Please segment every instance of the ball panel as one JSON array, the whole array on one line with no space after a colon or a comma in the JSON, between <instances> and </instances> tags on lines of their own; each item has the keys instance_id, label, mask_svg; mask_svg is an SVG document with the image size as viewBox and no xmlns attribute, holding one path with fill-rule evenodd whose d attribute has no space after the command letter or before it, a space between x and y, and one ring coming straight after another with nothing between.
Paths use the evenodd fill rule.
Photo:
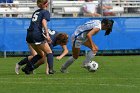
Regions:
<instances>
[{"instance_id":1,"label":"ball panel","mask_svg":"<svg viewBox=\"0 0 140 93\"><path fill-rule=\"evenodd\" d=\"M87 67L88 71L93 72L94 72L98 69L98 65L99 66L97 62L93 61L90 61L87 65Z\"/></svg>"}]
</instances>

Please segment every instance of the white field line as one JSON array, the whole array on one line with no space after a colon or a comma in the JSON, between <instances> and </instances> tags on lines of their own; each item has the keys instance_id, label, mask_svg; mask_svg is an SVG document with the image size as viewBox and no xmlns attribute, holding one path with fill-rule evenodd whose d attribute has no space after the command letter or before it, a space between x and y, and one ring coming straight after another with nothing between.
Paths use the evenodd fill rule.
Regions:
<instances>
[{"instance_id":1,"label":"white field line","mask_svg":"<svg viewBox=\"0 0 140 93\"><path fill-rule=\"evenodd\" d=\"M140 80L140 78L62 78L64 77L60 78L44 78L46 79L42 78L36 78L30 77L32 78L26 78L26 80L41 80L45 79L43 80L83 80L83 81L96 79L97 80L107 80L116 79L119 80L117 79L124 80L132 79L135 80ZM102 83L96 84L86 83L76 82L78 83L74 83L74 85L83 85L98 86L108 86L123 87L131 87L129 88L133 87L134 88L135 87L136 88L140 87L139 85L129 84L109 84L105 83L107 84ZM7 80L12 79L10 77L8 78L0 78L0 83L7 83L12 84L10 83L14 84L12 83L17 84L39 84L39 82L34 82L36 81L31 82L31 81L30 82L26 81L25 80L24 82L25 78L21 77L16 78L16 80L21 80L21 82L12 81L14 82L10 81L10 82ZM46 82L48 83L44 82L40 82L40 84L47 85L67 85L67 83L62 83L64 82L60 83L58 83L54 82L56 83L52 83Z\"/></svg>"},{"instance_id":2,"label":"white field line","mask_svg":"<svg viewBox=\"0 0 140 93\"><path fill-rule=\"evenodd\" d=\"M134 80L140 80L140 78L139 77L135 78L117 78L119 77L115 78L98 78L100 77L96 78L95 77L91 78L62 78L64 77L60 78L50 78L46 77L45 80L63 80L61 79L66 80L94 80L92 79L96 80L94 79L99 80L114 80L112 79L119 80L129 80L127 79L131 80L129 79ZM30 77L32 78L27 77L28 78L25 77L17 77L16 79L19 80L26 80L24 79L27 78L26 79L37 80L42 80L45 78L40 78ZM8 77L10 78L0 77L0 80L7 80L12 78Z\"/></svg>"},{"instance_id":3,"label":"white field line","mask_svg":"<svg viewBox=\"0 0 140 93\"><path fill-rule=\"evenodd\" d=\"M73 86L83 85L84 86L84 85L87 85L87 86L114 86L115 87L139 88L139 86L133 85L131 84L131 85L127 85L127 84L104 84L105 83L93 84L91 83L90 85L89 83L81 83L80 81L79 83L74 83L74 84L72 84ZM9 82L9 81L0 81L0 83L7 83L7 84L18 84L19 85L19 84L41 84L41 85L44 85L47 86L47 85L50 86L50 85L61 85L62 87L65 87L65 85L68 85L68 83L64 83L62 82L62 83L48 83L48 82L23 82L22 80L21 82ZM63 84L64 86L62 86ZM67 87L67 86L66 87Z\"/></svg>"}]
</instances>

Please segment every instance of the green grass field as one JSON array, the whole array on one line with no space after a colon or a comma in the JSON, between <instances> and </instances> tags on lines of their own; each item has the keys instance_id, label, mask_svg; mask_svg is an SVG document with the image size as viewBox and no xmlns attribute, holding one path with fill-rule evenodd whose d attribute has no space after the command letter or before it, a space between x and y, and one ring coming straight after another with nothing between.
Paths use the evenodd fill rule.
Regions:
<instances>
[{"instance_id":1,"label":"green grass field","mask_svg":"<svg viewBox=\"0 0 140 93\"><path fill-rule=\"evenodd\" d=\"M21 71L19 75L16 75L14 71L15 63L22 59L21 57L4 58L0 58L0 93L140 93L140 56L99 56L95 57L95 61L99 63L99 68L97 72L93 73L89 72L83 68L81 68L81 64L84 59L85 58L81 56L73 65L71 65L69 69L69 73L65 74L61 74L59 70L62 64L62 63L66 61L68 57L65 57L63 60L59 61L55 60L55 66L56 74L52 75L45 75L45 64L43 65L35 71L37 73L34 75L26 75Z\"/></svg>"}]
</instances>

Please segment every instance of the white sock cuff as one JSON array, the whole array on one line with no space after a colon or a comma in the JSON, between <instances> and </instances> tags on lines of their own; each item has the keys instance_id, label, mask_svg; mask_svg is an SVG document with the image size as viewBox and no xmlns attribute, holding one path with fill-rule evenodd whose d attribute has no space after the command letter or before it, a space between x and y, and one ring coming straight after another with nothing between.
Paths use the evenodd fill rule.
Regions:
<instances>
[{"instance_id":1,"label":"white sock cuff","mask_svg":"<svg viewBox=\"0 0 140 93\"><path fill-rule=\"evenodd\" d=\"M97 54L94 54L94 52L90 50L87 54L87 58L90 60Z\"/></svg>"},{"instance_id":2,"label":"white sock cuff","mask_svg":"<svg viewBox=\"0 0 140 93\"><path fill-rule=\"evenodd\" d=\"M92 56L94 56L94 52L90 50L87 55L91 57Z\"/></svg>"},{"instance_id":3,"label":"white sock cuff","mask_svg":"<svg viewBox=\"0 0 140 93\"><path fill-rule=\"evenodd\" d=\"M94 52L90 50L87 54L86 57L86 58L83 62L84 65L88 63L92 60L92 57L93 59L96 54L94 54Z\"/></svg>"}]
</instances>

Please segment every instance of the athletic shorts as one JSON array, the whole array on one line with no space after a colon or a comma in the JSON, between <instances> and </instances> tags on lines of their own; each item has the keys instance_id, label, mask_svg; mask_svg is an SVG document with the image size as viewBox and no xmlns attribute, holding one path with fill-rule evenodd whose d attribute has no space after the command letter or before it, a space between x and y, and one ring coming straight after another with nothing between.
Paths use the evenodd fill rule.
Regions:
<instances>
[{"instance_id":1,"label":"athletic shorts","mask_svg":"<svg viewBox=\"0 0 140 93\"><path fill-rule=\"evenodd\" d=\"M41 44L46 43L46 41L43 35L41 34L43 33L35 33L31 31L27 31L27 34L26 39L27 43L31 43L37 45Z\"/></svg>"},{"instance_id":2,"label":"athletic shorts","mask_svg":"<svg viewBox=\"0 0 140 93\"><path fill-rule=\"evenodd\" d=\"M72 41L72 45L76 48L80 48L82 44L83 45L87 40L88 39L81 40L83 39L80 39L77 37L73 35L72 34L71 41Z\"/></svg>"}]
</instances>

